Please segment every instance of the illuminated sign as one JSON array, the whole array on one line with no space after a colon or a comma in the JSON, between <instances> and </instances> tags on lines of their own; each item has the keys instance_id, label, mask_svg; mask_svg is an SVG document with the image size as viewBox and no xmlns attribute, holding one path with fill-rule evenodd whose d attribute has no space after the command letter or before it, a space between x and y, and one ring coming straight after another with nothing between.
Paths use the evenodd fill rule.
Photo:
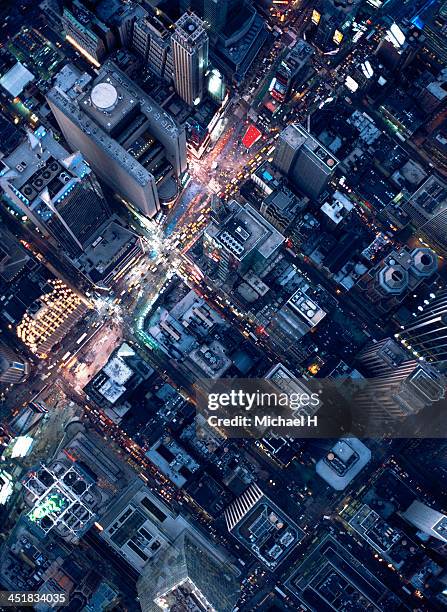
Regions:
<instances>
[{"instance_id":1,"label":"illuminated sign","mask_svg":"<svg viewBox=\"0 0 447 612\"><path fill-rule=\"evenodd\" d=\"M254 125L250 125L246 131L243 137L242 142L243 146L248 149L250 148L261 138L262 134L258 128Z\"/></svg>"},{"instance_id":2,"label":"illuminated sign","mask_svg":"<svg viewBox=\"0 0 447 612\"><path fill-rule=\"evenodd\" d=\"M395 48L401 48L405 42L406 38L404 34L397 24L393 23L390 28L387 32L387 36L388 40L392 43Z\"/></svg>"},{"instance_id":3,"label":"illuminated sign","mask_svg":"<svg viewBox=\"0 0 447 612\"><path fill-rule=\"evenodd\" d=\"M8 473L3 470L0 470L0 504L2 505L6 503L10 497L13 491L13 485L12 476Z\"/></svg>"},{"instance_id":4,"label":"illuminated sign","mask_svg":"<svg viewBox=\"0 0 447 612\"><path fill-rule=\"evenodd\" d=\"M348 75L346 78L345 84L348 89L352 92L358 91L357 90L359 86L357 82L351 77Z\"/></svg>"},{"instance_id":5,"label":"illuminated sign","mask_svg":"<svg viewBox=\"0 0 447 612\"><path fill-rule=\"evenodd\" d=\"M24 457L27 455L33 443L33 438L29 436L25 435L26 436L20 436L15 439L13 446L11 450L11 458Z\"/></svg>"},{"instance_id":6,"label":"illuminated sign","mask_svg":"<svg viewBox=\"0 0 447 612\"><path fill-rule=\"evenodd\" d=\"M45 498L41 503L37 504L29 514L29 519L33 522L39 522L44 518L53 514L59 514L67 505L67 500L60 495L56 493L52 493Z\"/></svg>"},{"instance_id":7,"label":"illuminated sign","mask_svg":"<svg viewBox=\"0 0 447 612\"><path fill-rule=\"evenodd\" d=\"M338 45L340 45L343 39L343 34L339 30L335 30L333 37L333 41Z\"/></svg>"},{"instance_id":8,"label":"illuminated sign","mask_svg":"<svg viewBox=\"0 0 447 612\"><path fill-rule=\"evenodd\" d=\"M314 9L312 12L312 17L311 19L314 24L317 25L319 24L321 18L321 14L317 11Z\"/></svg>"}]
</instances>

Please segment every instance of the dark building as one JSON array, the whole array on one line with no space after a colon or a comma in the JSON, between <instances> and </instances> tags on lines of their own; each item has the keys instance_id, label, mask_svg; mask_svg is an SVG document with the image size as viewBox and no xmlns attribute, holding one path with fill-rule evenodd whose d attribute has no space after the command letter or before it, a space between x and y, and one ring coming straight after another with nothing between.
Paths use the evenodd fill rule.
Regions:
<instances>
[{"instance_id":1,"label":"dark building","mask_svg":"<svg viewBox=\"0 0 447 612\"><path fill-rule=\"evenodd\" d=\"M7 346L3 344L0 344L0 383L14 384L22 382L26 379L29 371L29 365L25 360L19 357Z\"/></svg>"}]
</instances>

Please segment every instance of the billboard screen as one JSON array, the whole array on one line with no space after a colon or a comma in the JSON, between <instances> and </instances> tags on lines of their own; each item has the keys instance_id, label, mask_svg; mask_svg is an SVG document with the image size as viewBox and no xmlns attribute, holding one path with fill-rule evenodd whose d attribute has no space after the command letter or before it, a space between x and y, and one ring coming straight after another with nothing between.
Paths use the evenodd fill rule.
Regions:
<instances>
[{"instance_id":1,"label":"billboard screen","mask_svg":"<svg viewBox=\"0 0 447 612\"><path fill-rule=\"evenodd\" d=\"M338 45L340 45L343 39L343 34L339 30L335 30L333 38L333 41Z\"/></svg>"}]
</instances>

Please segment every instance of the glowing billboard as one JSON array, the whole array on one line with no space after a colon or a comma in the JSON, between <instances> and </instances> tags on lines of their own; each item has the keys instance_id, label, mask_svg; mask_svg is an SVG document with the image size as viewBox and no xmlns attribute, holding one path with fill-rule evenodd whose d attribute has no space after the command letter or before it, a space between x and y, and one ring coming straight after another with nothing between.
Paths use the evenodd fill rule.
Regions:
<instances>
[{"instance_id":1,"label":"glowing billboard","mask_svg":"<svg viewBox=\"0 0 447 612\"><path fill-rule=\"evenodd\" d=\"M335 30L334 33L333 37L333 41L338 45L340 45L343 39L343 33L338 30Z\"/></svg>"},{"instance_id":2,"label":"glowing billboard","mask_svg":"<svg viewBox=\"0 0 447 612\"><path fill-rule=\"evenodd\" d=\"M247 130L242 140L242 144L248 149L250 148L261 138L262 134L258 128L254 125L250 125Z\"/></svg>"},{"instance_id":3,"label":"glowing billboard","mask_svg":"<svg viewBox=\"0 0 447 612\"><path fill-rule=\"evenodd\" d=\"M321 19L321 15L319 12L314 9L312 12L312 16L311 18L312 22L316 25L318 25Z\"/></svg>"}]
</instances>

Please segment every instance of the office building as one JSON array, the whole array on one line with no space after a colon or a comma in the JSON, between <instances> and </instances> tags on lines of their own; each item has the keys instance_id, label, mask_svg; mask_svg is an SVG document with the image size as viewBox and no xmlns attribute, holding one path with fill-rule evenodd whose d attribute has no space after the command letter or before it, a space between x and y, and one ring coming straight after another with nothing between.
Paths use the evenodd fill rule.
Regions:
<instances>
[{"instance_id":1,"label":"office building","mask_svg":"<svg viewBox=\"0 0 447 612\"><path fill-rule=\"evenodd\" d=\"M190 106L199 104L203 97L205 89L205 75L208 65L208 49L209 41L203 23L194 13L184 15L175 23L175 29L172 39L172 46L174 70L174 83L176 91L181 98Z\"/></svg>"},{"instance_id":2,"label":"office building","mask_svg":"<svg viewBox=\"0 0 447 612\"><path fill-rule=\"evenodd\" d=\"M194 537L192 533L185 530L170 547L166 548L155 560L147 565L137 585L140 603L143 612L154 612L158 610L195 610L202 612L229 612L233 610L239 594L240 587L234 570L216 557L213 550L206 547Z\"/></svg>"},{"instance_id":3,"label":"office building","mask_svg":"<svg viewBox=\"0 0 447 612\"><path fill-rule=\"evenodd\" d=\"M447 25L447 12L445 8L445 2L439 3L430 3L426 5L427 12L423 11L416 16L416 27L422 31L423 37L423 46L422 51L424 54L424 59L435 67L443 68L447 59L447 42L445 36L445 29Z\"/></svg>"},{"instance_id":4,"label":"office building","mask_svg":"<svg viewBox=\"0 0 447 612\"><path fill-rule=\"evenodd\" d=\"M135 21L133 28L132 39L132 49L144 60L145 64L152 72L168 81L172 81L173 75L173 59L171 45L171 25L163 13L152 11L146 14Z\"/></svg>"},{"instance_id":5,"label":"office building","mask_svg":"<svg viewBox=\"0 0 447 612\"><path fill-rule=\"evenodd\" d=\"M270 33L266 26L265 21L249 3L241 2L238 6L238 10L234 12L224 29L218 34L216 43L213 47L211 57L213 62L229 80L241 85L245 79L250 76L250 71L263 46L270 39Z\"/></svg>"},{"instance_id":6,"label":"office building","mask_svg":"<svg viewBox=\"0 0 447 612\"><path fill-rule=\"evenodd\" d=\"M241 495L232 502L225 511L225 518L228 530L233 536L253 553L270 571L274 571L285 559L304 537L304 531L281 509L268 497L261 490L255 482Z\"/></svg>"},{"instance_id":7,"label":"office building","mask_svg":"<svg viewBox=\"0 0 447 612\"><path fill-rule=\"evenodd\" d=\"M29 363L16 355L9 347L4 344L0 344L0 383L15 384L22 382L27 378L29 371Z\"/></svg>"},{"instance_id":8,"label":"office building","mask_svg":"<svg viewBox=\"0 0 447 612\"><path fill-rule=\"evenodd\" d=\"M224 612L231 612L236 602L240 588L237 579L237 571L233 568L227 555L181 515L174 512L147 488L140 479L134 478L119 496L115 496L101 518L101 538L140 575L137 584L139 600L143 612L155 612L161 609L195 610Z\"/></svg>"},{"instance_id":9,"label":"office building","mask_svg":"<svg viewBox=\"0 0 447 612\"><path fill-rule=\"evenodd\" d=\"M27 309L17 326L17 334L21 341L34 353L40 357L47 357L53 346L59 342L69 331L87 312L88 308L81 298L70 289L59 279L51 279L42 289L42 293Z\"/></svg>"},{"instance_id":10,"label":"office building","mask_svg":"<svg viewBox=\"0 0 447 612\"><path fill-rule=\"evenodd\" d=\"M251 267L255 269L264 269L268 262L274 258L285 239L283 235L279 232L261 215L249 205L242 206L234 200L227 205L227 217L219 222L212 221L205 231L204 238L204 248L209 259L217 263L217 276L223 283L227 280L233 270L237 270L244 273Z\"/></svg>"},{"instance_id":11,"label":"office building","mask_svg":"<svg viewBox=\"0 0 447 612\"><path fill-rule=\"evenodd\" d=\"M274 159L275 166L286 176L307 196L313 198L318 198L327 186L328 182L339 162L319 141L314 138L299 124L290 124L280 134L276 147Z\"/></svg>"},{"instance_id":12,"label":"office building","mask_svg":"<svg viewBox=\"0 0 447 612\"><path fill-rule=\"evenodd\" d=\"M115 45L115 37L111 29L105 24L79 0L73 0L70 7L64 7L61 20L66 39L73 46L89 61L98 68L109 52L112 51Z\"/></svg>"},{"instance_id":13,"label":"office building","mask_svg":"<svg viewBox=\"0 0 447 612\"><path fill-rule=\"evenodd\" d=\"M323 0L315 4L315 8L312 12L311 24L307 32L307 36L318 49L321 53L331 55L335 54L350 36L350 32L351 26L362 3L358 0Z\"/></svg>"},{"instance_id":14,"label":"office building","mask_svg":"<svg viewBox=\"0 0 447 612\"><path fill-rule=\"evenodd\" d=\"M349 525L362 539L382 557L396 569L401 569L407 561L405 553L409 547L406 541L404 532L392 526L374 510L366 504L360 504L354 515L349 517ZM349 513L353 512L350 506ZM408 555L412 554L408 549ZM413 553L414 555L414 548L412 548Z\"/></svg>"},{"instance_id":15,"label":"office building","mask_svg":"<svg viewBox=\"0 0 447 612\"><path fill-rule=\"evenodd\" d=\"M270 193L261 203L260 211L265 218L276 228L284 234L290 227L289 231L293 231L293 224L299 213L305 209L309 201L307 197L298 197L284 185L282 185Z\"/></svg>"},{"instance_id":16,"label":"office building","mask_svg":"<svg viewBox=\"0 0 447 612\"><path fill-rule=\"evenodd\" d=\"M442 541L443 542L447 542L447 516L444 514L431 508L427 505L417 500L414 500L407 510L402 513L402 517L426 536L430 536Z\"/></svg>"},{"instance_id":17,"label":"office building","mask_svg":"<svg viewBox=\"0 0 447 612\"><path fill-rule=\"evenodd\" d=\"M160 208L160 203L170 203L177 197L179 186L178 179L186 169L186 138L184 128L178 126L171 116L156 103L111 62L106 62L94 81L87 79L66 80L55 87L47 95L47 100L66 139L72 149L81 151L95 172L127 202L144 215L150 217L154 216Z\"/></svg>"},{"instance_id":18,"label":"office building","mask_svg":"<svg viewBox=\"0 0 447 612\"><path fill-rule=\"evenodd\" d=\"M390 374L403 364L411 360L414 365L417 362L408 355L410 354L391 338L386 338L380 341L368 343L356 356L356 368L360 370L364 376L372 378Z\"/></svg>"},{"instance_id":19,"label":"office building","mask_svg":"<svg viewBox=\"0 0 447 612\"><path fill-rule=\"evenodd\" d=\"M110 220L100 227L95 238L86 248L80 257L74 262L75 266L83 272L97 288L109 288L120 278L128 272L144 255L145 251L141 236L124 227L117 215L113 215Z\"/></svg>"},{"instance_id":20,"label":"office building","mask_svg":"<svg viewBox=\"0 0 447 612\"><path fill-rule=\"evenodd\" d=\"M400 342L408 349L418 354L422 358L430 362L436 363L447 360L447 292L443 291L436 295L432 294L428 304L421 307L423 309L418 311L415 317L396 335L396 339Z\"/></svg>"},{"instance_id":21,"label":"office building","mask_svg":"<svg viewBox=\"0 0 447 612\"><path fill-rule=\"evenodd\" d=\"M380 426L380 423L394 423L398 426L402 419L416 415L445 397L446 378L433 366L419 361L408 360L386 373L374 377L364 386L360 384L360 390L353 400L356 418L367 426Z\"/></svg>"},{"instance_id":22,"label":"office building","mask_svg":"<svg viewBox=\"0 0 447 612\"><path fill-rule=\"evenodd\" d=\"M45 237L49 238L66 253L73 257L82 253L95 236L99 228L108 220L110 213L100 188L90 168L79 152L70 155L53 137L51 133L40 127L34 134L29 133L27 138L12 152L0 161L2 169L0 184L7 199L17 211L29 218Z\"/></svg>"},{"instance_id":23,"label":"office building","mask_svg":"<svg viewBox=\"0 0 447 612\"><path fill-rule=\"evenodd\" d=\"M93 3L88 0L73 0L64 6L61 17L61 24L66 40L97 69L110 53L120 47L128 47L131 41L134 22L145 12L141 7L131 1L124 3L107 0Z\"/></svg>"},{"instance_id":24,"label":"office building","mask_svg":"<svg viewBox=\"0 0 447 612\"><path fill-rule=\"evenodd\" d=\"M222 31L228 23L229 19L234 17L235 13L240 9L241 2L237 0L204 0L203 9L203 17L213 32L217 33Z\"/></svg>"},{"instance_id":25,"label":"office building","mask_svg":"<svg viewBox=\"0 0 447 612\"><path fill-rule=\"evenodd\" d=\"M405 609L405 604L377 578L375 570L371 571L362 559L363 549L356 549L353 544L346 545L346 540L329 532L329 530L325 530L320 534L316 535L302 557L291 567L289 576L284 583L284 589L298 600L293 609L339 611L350 609L373 610L375 612L386 612Z\"/></svg>"},{"instance_id":26,"label":"office building","mask_svg":"<svg viewBox=\"0 0 447 612\"><path fill-rule=\"evenodd\" d=\"M422 240L443 256L447 255L447 183L432 174L409 199L403 202L402 209L408 216L411 224L417 231Z\"/></svg>"},{"instance_id":27,"label":"office building","mask_svg":"<svg viewBox=\"0 0 447 612\"><path fill-rule=\"evenodd\" d=\"M314 49L307 43L300 38L295 45L281 61L277 69L269 89L272 97L276 100L281 103L285 102L288 98L293 87L298 88L311 71L310 59L314 53Z\"/></svg>"}]
</instances>

